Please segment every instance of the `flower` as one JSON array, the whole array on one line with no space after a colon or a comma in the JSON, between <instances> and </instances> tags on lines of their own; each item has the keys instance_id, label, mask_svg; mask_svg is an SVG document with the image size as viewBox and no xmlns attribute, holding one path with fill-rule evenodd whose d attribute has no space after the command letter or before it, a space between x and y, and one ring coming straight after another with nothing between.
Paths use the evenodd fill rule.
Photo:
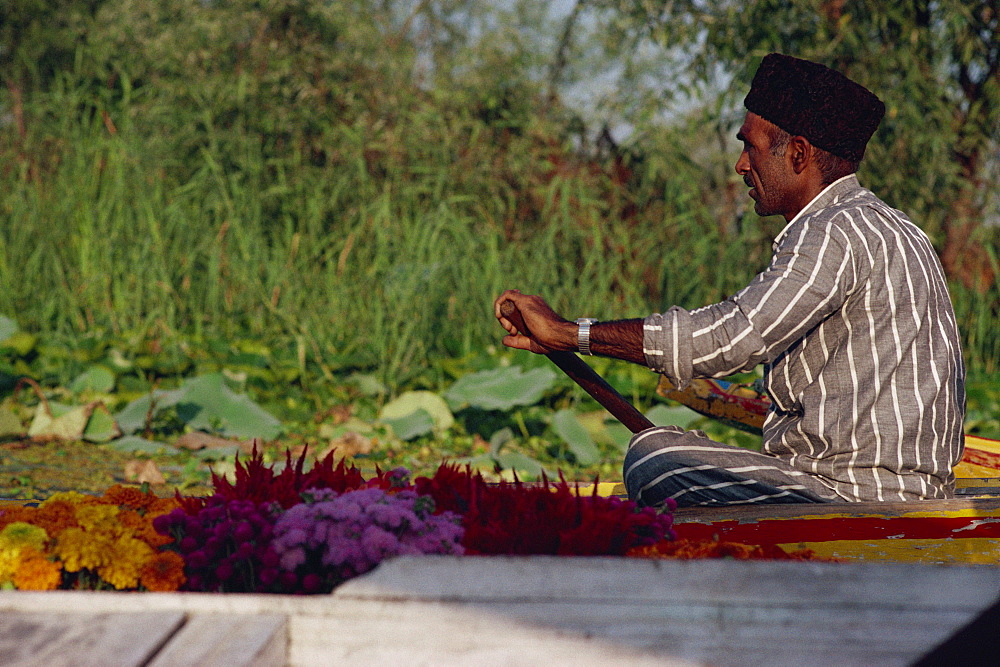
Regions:
<instances>
[{"instance_id":1,"label":"flower","mask_svg":"<svg viewBox=\"0 0 1000 667\"><path fill-rule=\"evenodd\" d=\"M272 546L279 559L278 565L283 572L278 579L289 592L329 592L337 583L368 571L386 558L403 554L462 553L460 518L451 511L433 515L433 501L408 488L375 486L347 492L341 495L309 492L304 497L321 499L295 505L279 516L275 524Z\"/></svg>"},{"instance_id":2,"label":"flower","mask_svg":"<svg viewBox=\"0 0 1000 667\"><path fill-rule=\"evenodd\" d=\"M463 544L469 553L497 554L621 555L635 546L652 544L672 536L672 514L649 508L639 508L634 502L611 497L581 496L563 480L554 484L545 479L538 485L502 482L497 485L488 485L480 474L450 466L441 466L433 478L417 478L416 491L432 496L435 503L459 509L463 515L462 524L465 529Z\"/></svg>"},{"instance_id":3,"label":"flower","mask_svg":"<svg viewBox=\"0 0 1000 667\"><path fill-rule=\"evenodd\" d=\"M62 569L58 563L48 559L42 552L30 548L25 555L13 576L13 583L18 590L54 590L58 588L62 580Z\"/></svg>"},{"instance_id":4,"label":"flower","mask_svg":"<svg viewBox=\"0 0 1000 667\"><path fill-rule=\"evenodd\" d=\"M143 567L154 558L155 554L151 547L143 541L129 536L122 536L112 542L105 563L97 569L98 575L105 581L120 590L135 588L138 586L140 573Z\"/></svg>"},{"instance_id":5,"label":"flower","mask_svg":"<svg viewBox=\"0 0 1000 667\"><path fill-rule=\"evenodd\" d=\"M145 562L140 571L140 583L147 591L170 592L179 590L186 580L184 573L184 560L178 553L170 551L161 551Z\"/></svg>"}]
</instances>

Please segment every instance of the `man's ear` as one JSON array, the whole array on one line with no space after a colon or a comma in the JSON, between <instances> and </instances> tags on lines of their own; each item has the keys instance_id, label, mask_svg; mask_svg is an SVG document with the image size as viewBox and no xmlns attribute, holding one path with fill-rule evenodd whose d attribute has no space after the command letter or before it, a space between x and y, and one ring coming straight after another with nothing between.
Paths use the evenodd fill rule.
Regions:
<instances>
[{"instance_id":1,"label":"man's ear","mask_svg":"<svg viewBox=\"0 0 1000 667\"><path fill-rule=\"evenodd\" d=\"M792 167L796 174L801 174L806 168L813 158L814 152L813 146L806 137L798 136L792 136L789 142L786 155L790 161Z\"/></svg>"}]
</instances>

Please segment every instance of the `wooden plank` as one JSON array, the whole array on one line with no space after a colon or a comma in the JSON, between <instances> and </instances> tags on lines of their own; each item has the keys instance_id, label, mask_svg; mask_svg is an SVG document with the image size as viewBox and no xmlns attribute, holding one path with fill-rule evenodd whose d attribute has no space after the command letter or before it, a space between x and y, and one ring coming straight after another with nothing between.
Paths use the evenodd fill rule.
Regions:
<instances>
[{"instance_id":1,"label":"wooden plank","mask_svg":"<svg viewBox=\"0 0 1000 667\"><path fill-rule=\"evenodd\" d=\"M288 645L287 619L281 615L249 615L195 614L190 617L185 625L157 655L151 663L151 667L188 667L195 664L201 667L267 667L285 665Z\"/></svg>"},{"instance_id":2,"label":"wooden plank","mask_svg":"<svg viewBox=\"0 0 1000 667\"><path fill-rule=\"evenodd\" d=\"M801 603L824 607L838 601L861 608L869 605L902 609L951 609L977 611L988 606L1000 591L1000 568L966 567L934 567L904 564L851 564L769 561L701 560L683 561L606 557L426 556L398 558L385 562L366 576L350 580L334 591L332 599L419 600L480 602L575 601L580 602L618 600L637 605L669 602L735 605L776 609Z\"/></svg>"},{"instance_id":3,"label":"wooden plank","mask_svg":"<svg viewBox=\"0 0 1000 667\"><path fill-rule=\"evenodd\" d=\"M122 613L55 613L5 612L0 618L0 664L21 667L137 667L146 664L184 622L183 612Z\"/></svg>"}]
</instances>

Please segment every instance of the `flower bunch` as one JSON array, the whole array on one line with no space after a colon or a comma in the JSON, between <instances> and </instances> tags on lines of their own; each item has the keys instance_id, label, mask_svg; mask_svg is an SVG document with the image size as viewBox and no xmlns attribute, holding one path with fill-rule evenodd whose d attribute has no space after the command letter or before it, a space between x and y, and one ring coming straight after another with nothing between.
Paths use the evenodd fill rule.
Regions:
<instances>
[{"instance_id":1,"label":"flower bunch","mask_svg":"<svg viewBox=\"0 0 1000 667\"><path fill-rule=\"evenodd\" d=\"M166 515L162 515L153 522L154 527L184 560L186 580L183 590L217 592L275 592L281 590L278 580L278 559L271 546L274 523L279 505L275 503L228 499L219 493L203 501L201 506L187 509L180 507Z\"/></svg>"},{"instance_id":2,"label":"flower bunch","mask_svg":"<svg viewBox=\"0 0 1000 667\"><path fill-rule=\"evenodd\" d=\"M463 554L460 542L463 533L458 516L451 512L433 515L434 501L407 488L391 494L380 488L364 488L338 495L334 491L318 490L307 494L308 501L293 507L281 515L276 522L273 546L279 557L283 578L291 576L305 593L328 592L338 583L371 570L384 559L399 555L438 554Z\"/></svg>"},{"instance_id":3,"label":"flower bunch","mask_svg":"<svg viewBox=\"0 0 1000 667\"><path fill-rule=\"evenodd\" d=\"M57 588L176 591L183 582L183 560L175 553L158 551L168 540L157 534L152 525L154 518L176 507L177 500L162 499L138 489L116 485L99 498L72 492L56 494L36 507L21 507L4 510L0 517L0 585L22 589L48 590Z\"/></svg>"},{"instance_id":4,"label":"flower bunch","mask_svg":"<svg viewBox=\"0 0 1000 667\"><path fill-rule=\"evenodd\" d=\"M651 508L639 508L634 502L613 497L599 497L595 490L592 495L581 495L564 480L554 483L544 478L541 484L530 485L518 482L489 485L481 475L454 466L442 465L432 478L417 478L416 491L432 497L438 505L462 513L465 532L463 543L468 553L486 554L621 555L635 547L649 545L672 538L672 514Z\"/></svg>"}]
</instances>

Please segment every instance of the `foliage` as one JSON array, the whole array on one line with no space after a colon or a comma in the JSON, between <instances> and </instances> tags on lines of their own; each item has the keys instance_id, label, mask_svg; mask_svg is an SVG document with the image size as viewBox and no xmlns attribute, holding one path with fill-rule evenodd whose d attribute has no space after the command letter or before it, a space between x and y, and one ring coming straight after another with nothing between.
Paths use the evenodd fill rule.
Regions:
<instances>
[{"instance_id":1,"label":"foliage","mask_svg":"<svg viewBox=\"0 0 1000 667\"><path fill-rule=\"evenodd\" d=\"M681 45L689 66L683 70L701 91L728 90L723 103L716 106L712 124L730 125L736 102L744 96L750 76L765 53L778 51L821 62L841 71L876 91L887 104L887 116L872 141L862 170L865 184L913 217L937 242L948 274L981 291L989 291L997 273L996 234L980 226L988 217L1000 215L991 187L996 181L1000 133L1000 13L990 0L924 0L890 5L872 0L802 0L794 2L779 0L650 3L613 0L596 4L610 9L609 42L616 49L642 51L640 45L658 45L662 62L670 60L671 49Z\"/></svg>"}]
</instances>

